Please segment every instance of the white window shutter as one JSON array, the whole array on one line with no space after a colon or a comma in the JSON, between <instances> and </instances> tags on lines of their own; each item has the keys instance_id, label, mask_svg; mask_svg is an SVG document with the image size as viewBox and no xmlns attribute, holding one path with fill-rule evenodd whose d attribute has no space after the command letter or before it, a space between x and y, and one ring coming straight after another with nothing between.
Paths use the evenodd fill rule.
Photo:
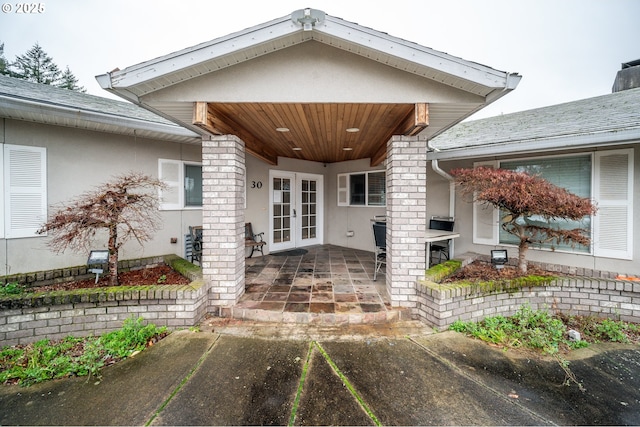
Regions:
<instances>
[{"instance_id":1,"label":"white window shutter","mask_svg":"<svg viewBox=\"0 0 640 427\"><path fill-rule=\"evenodd\" d=\"M4 154L5 148L0 149L0 239L5 238L5 208L4 195L5 191L4 182L4 172L6 168L4 161Z\"/></svg>"},{"instance_id":2,"label":"white window shutter","mask_svg":"<svg viewBox=\"0 0 640 427\"><path fill-rule=\"evenodd\" d=\"M159 173L158 171L159 180L163 182L167 187L160 191L160 210L178 210L183 208L183 163L180 161L163 159L159 159Z\"/></svg>"},{"instance_id":3,"label":"white window shutter","mask_svg":"<svg viewBox=\"0 0 640 427\"><path fill-rule=\"evenodd\" d=\"M337 174L337 206L349 206L349 174Z\"/></svg>"},{"instance_id":4,"label":"white window shutter","mask_svg":"<svg viewBox=\"0 0 640 427\"><path fill-rule=\"evenodd\" d=\"M595 157L594 184L594 198L599 209L594 217L594 231L593 236L594 256L623 259L633 259L633 153L632 149L596 152Z\"/></svg>"},{"instance_id":5,"label":"white window shutter","mask_svg":"<svg viewBox=\"0 0 640 427\"><path fill-rule=\"evenodd\" d=\"M498 245L498 240L499 210L488 204L475 202L473 205L473 243L475 244ZM484 166L487 167L497 167L497 162L480 162L474 163L474 167Z\"/></svg>"},{"instance_id":6,"label":"white window shutter","mask_svg":"<svg viewBox=\"0 0 640 427\"><path fill-rule=\"evenodd\" d=\"M47 220L47 181L46 148L42 147L19 146L6 144L4 148L5 219L5 238L12 238L35 237L36 233Z\"/></svg>"}]
</instances>

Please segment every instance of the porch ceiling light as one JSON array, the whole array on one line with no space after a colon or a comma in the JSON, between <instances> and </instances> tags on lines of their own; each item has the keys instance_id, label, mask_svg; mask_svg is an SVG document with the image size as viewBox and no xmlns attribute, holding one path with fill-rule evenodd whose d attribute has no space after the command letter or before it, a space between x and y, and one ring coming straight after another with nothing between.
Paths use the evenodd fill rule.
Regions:
<instances>
[{"instance_id":1,"label":"porch ceiling light","mask_svg":"<svg viewBox=\"0 0 640 427\"><path fill-rule=\"evenodd\" d=\"M292 150L295 151L302 151L302 148L300 147L293 147Z\"/></svg>"},{"instance_id":2,"label":"porch ceiling light","mask_svg":"<svg viewBox=\"0 0 640 427\"><path fill-rule=\"evenodd\" d=\"M278 132L283 132L281 133L288 132L291 130L289 128L285 127L279 127L275 129Z\"/></svg>"},{"instance_id":3,"label":"porch ceiling light","mask_svg":"<svg viewBox=\"0 0 640 427\"><path fill-rule=\"evenodd\" d=\"M352 128L348 128L347 127L346 132L351 133L355 133L360 131L360 129L356 127L350 127Z\"/></svg>"},{"instance_id":4,"label":"porch ceiling light","mask_svg":"<svg viewBox=\"0 0 640 427\"><path fill-rule=\"evenodd\" d=\"M354 149L351 147L345 147L344 146L343 151L351 151Z\"/></svg>"}]
</instances>

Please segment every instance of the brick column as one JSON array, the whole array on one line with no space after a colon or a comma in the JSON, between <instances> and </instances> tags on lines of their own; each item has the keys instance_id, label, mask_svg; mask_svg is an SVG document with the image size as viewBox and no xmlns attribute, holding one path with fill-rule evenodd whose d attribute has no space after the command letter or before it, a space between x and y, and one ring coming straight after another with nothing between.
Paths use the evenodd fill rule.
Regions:
<instances>
[{"instance_id":1,"label":"brick column","mask_svg":"<svg viewBox=\"0 0 640 427\"><path fill-rule=\"evenodd\" d=\"M386 284L392 306L408 307L413 309L417 307L417 299L415 283L418 278L424 276L425 268L425 261L424 237L427 226L426 209L426 184L427 146L426 141L414 137L394 136L388 141L387 148L386 190L387 204L387 251Z\"/></svg>"},{"instance_id":2,"label":"brick column","mask_svg":"<svg viewBox=\"0 0 640 427\"><path fill-rule=\"evenodd\" d=\"M214 314L227 315L231 306L235 305L245 289L244 224L245 170L245 146L243 141L232 135L204 137L202 142L203 182L203 256L202 260L203 278L210 286L209 295L210 306Z\"/></svg>"}]
</instances>

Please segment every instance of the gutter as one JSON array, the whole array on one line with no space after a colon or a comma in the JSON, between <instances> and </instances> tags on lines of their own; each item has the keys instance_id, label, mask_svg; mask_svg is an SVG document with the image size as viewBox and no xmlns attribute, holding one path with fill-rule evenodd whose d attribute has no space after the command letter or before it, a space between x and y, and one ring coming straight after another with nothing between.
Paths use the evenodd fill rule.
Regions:
<instances>
[{"instance_id":1,"label":"gutter","mask_svg":"<svg viewBox=\"0 0 640 427\"><path fill-rule=\"evenodd\" d=\"M17 100L12 97L8 97L0 95L0 97L3 101L3 108L17 113L21 112L46 116L65 118L71 121L78 121L88 123L97 123L114 126L123 129L144 130L184 138L198 138L199 136L191 131L177 125L170 124L166 124L110 114L103 113L71 107L59 106L54 106L50 104L29 100ZM11 119L26 120L17 114ZM54 124L56 123L44 122Z\"/></svg>"},{"instance_id":2,"label":"gutter","mask_svg":"<svg viewBox=\"0 0 640 427\"><path fill-rule=\"evenodd\" d=\"M455 219L455 185L454 178L449 174L443 170L439 166L438 159L432 159L431 162L433 170L439 175L445 178L449 183L449 216ZM431 142L430 139L427 143L428 149L433 152L438 152L438 149L431 146Z\"/></svg>"},{"instance_id":3,"label":"gutter","mask_svg":"<svg viewBox=\"0 0 640 427\"><path fill-rule=\"evenodd\" d=\"M640 126L623 130L610 130L583 134L526 140L522 141L504 141L499 143L473 147L464 147L442 150L433 149L431 160L457 160L487 157L495 157L514 154L523 154L583 149L591 149L636 143L640 141Z\"/></svg>"}]
</instances>

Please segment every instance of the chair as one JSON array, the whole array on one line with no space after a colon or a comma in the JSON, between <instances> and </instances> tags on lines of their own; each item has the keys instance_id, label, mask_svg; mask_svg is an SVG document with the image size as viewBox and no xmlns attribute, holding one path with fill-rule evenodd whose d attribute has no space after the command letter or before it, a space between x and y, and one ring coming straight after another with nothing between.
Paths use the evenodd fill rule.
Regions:
<instances>
[{"instance_id":1,"label":"chair","mask_svg":"<svg viewBox=\"0 0 640 427\"><path fill-rule=\"evenodd\" d=\"M263 238L264 232L259 233L255 234L253 232L251 223L245 223L245 247L251 247L251 253L249 257L250 258L252 257L255 250L259 250L264 257L263 248L266 244Z\"/></svg>"},{"instance_id":2,"label":"chair","mask_svg":"<svg viewBox=\"0 0 640 427\"><path fill-rule=\"evenodd\" d=\"M187 247L186 248L187 256L189 256L191 262L197 261L201 263L202 256L203 238L203 226L189 226L189 231L188 240L186 240Z\"/></svg>"},{"instance_id":3,"label":"chair","mask_svg":"<svg viewBox=\"0 0 640 427\"><path fill-rule=\"evenodd\" d=\"M445 260L449 260L450 254L450 239L446 240L433 242L430 248L431 254L429 254L433 262L432 255L435 251L438 255L438 263L442 263L443 256ZM454 220L450 217L432 217L429 224L429 229L449 231L453 231L454 225Z\"/></svg>"},{"instance_id":4,"label":"chair","mask_svg":"<svg viewBox=\"0 0 640 427\"><path fill-rule=\"evenodd\" d=\"M374 252L375 262L374 275L373 280L376 281L378 272L383 264L387 265L386 264L386 222L381 222L376 221L372 223L375 246Z\"/></svg>"}]
</instances>

